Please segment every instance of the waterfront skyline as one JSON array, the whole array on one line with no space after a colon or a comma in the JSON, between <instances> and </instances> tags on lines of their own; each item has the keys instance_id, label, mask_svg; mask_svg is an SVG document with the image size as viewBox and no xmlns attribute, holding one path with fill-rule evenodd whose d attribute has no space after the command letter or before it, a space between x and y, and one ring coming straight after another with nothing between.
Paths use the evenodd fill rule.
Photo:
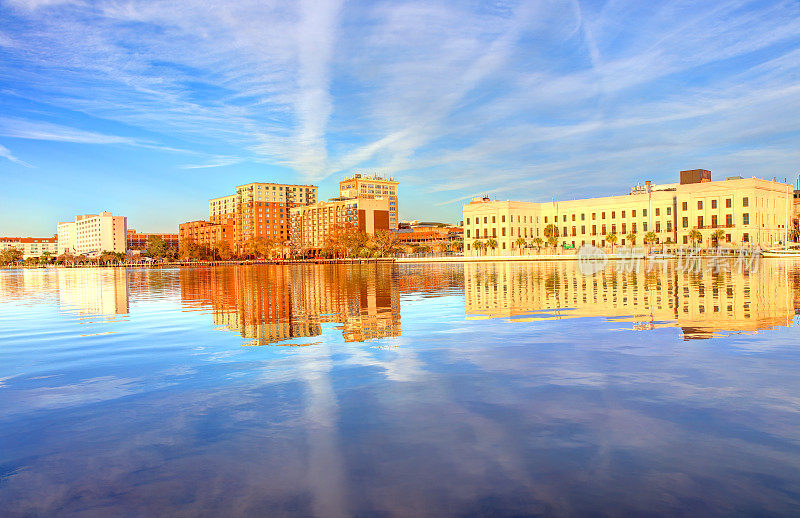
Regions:
<instances>
[{"instance_id":1,"label":"waterfront skyline","mask_svg":"<svg viewBox=\"0 0 800 518\"><path fill-rule=\"evenodd\" d=\"M179 222L205 218L207 199L227 194L232 186L258 181L319 184L321 200L336 194L339 181L357 171L394 176L402 184L400 219L460 220L461 204L478 193L540 201L617 194L638 181L666 182L680 169L703 167L719 174L795 180L800 152L795 142L800 128L800 12L796 4L779 2L692 4L668 2L654 10L627 2L504 3L469 8L454 2L360 4L329 1L293 5L238 2L234 5L187 4L179 12L169 3L128 1L103 4L13 0L0 5L0 174L6 195L0 210L0 235L49 236L72 215L107 210L128 216L133 226L153 232L173 232Z\"/></svg>"}]
</instances>

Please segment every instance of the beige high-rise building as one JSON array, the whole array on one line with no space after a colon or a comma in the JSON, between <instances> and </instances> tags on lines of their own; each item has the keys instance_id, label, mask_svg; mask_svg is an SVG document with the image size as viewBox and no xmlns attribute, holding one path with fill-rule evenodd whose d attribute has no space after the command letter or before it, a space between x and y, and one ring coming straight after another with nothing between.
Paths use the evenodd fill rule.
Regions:
<instances>
[{"instance_id":1,"label":"beige high-rise building","mask_svg":"<svg viewBox=\"0 0 800 518\"><path fill-rule=\"evenodd\" d=\"M494 239L497 244L494 254L508 254L519 246L516 242L521 238L529 246L536 237L546 240L545 228L556 231L559 246L569 245L576 248L582 245L606 246L606 235L617 235L617 245L630 244L627 235L636 234L635 244L642 244L646 233L654 232L657 243L674 243L680 245L713 244L712 234L722 229L725 242L736 245L758 245L765 248L786 240L791 223L793 190L791 185L754 178L733 177L720 181L710 181L710 172L704 170L682 171L682 181L691 183L637 186L627 195L541 203L491 200L487 198L476 198L463 208L465 254L476 255L474 241ZM701 237L700 243L692 243L691 230L699 230Z\"/></svg>"},{"instance_id":2,"label":"beige high-rise building","mask_svg":"<svg viewBox=\"0 0 800 518\"><path fill-rule=\"evenodd\" d=\"M369 175L355 174L353 177L340 181L339 185L340 191L340 197L349 198L369 199L384 198L388 199L389 215L389 225L392 230L398 228L398 182L391 178L386 179L376 175Z\"/></svg>"},{"instance_id":3,"label":"beige high-rise building","mask_svg":"<svg viewBox=\"0 0 800 518\"><path fill-rule=\"evenodd\" d=\"M313 185L285 184L266 182L254 182L237 187L234 194L209 200L209 218L212 223L233 225L233 247L236 252L241 252L245 244L252 239L286 243L289 239L290 209L302 205L316 203L318 187Z\"/></svg>"},{"instance_id":4,"label":"beige high-rise building","mask_svg":"<svg viewBox=\"0 0 800 518\"><path fill-rule=\"evenodd\" d=\"M98 214L81 215L76 216L74 222L59 222L57 228L58 247L57 254L70 253L77 255L97 255L105 251L121 253L126 253L127 218L123 216L113 216L111 212L102 212Z\"/></svg>"}]
</instances>

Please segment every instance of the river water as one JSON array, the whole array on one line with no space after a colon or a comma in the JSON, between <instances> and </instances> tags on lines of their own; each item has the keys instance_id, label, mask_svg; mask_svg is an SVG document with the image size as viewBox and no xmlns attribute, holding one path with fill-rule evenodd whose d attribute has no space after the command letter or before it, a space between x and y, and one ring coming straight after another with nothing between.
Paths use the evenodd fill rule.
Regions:
<instances>
[{"instance_id":1,"label":"river water","mask_svg":"<svg viewBox=\"0 0 800 518\"><path fill-rule=\"evenodd\" d=\"M800 261L764 259L757 271L686 271L668 260L657 268L627 270L611 263L587 276L572 262L251 266L188 269L68 269L0 270L0 516L287 516L764 515L797 515L800 505Z\"/></svg>"}]
</instances>

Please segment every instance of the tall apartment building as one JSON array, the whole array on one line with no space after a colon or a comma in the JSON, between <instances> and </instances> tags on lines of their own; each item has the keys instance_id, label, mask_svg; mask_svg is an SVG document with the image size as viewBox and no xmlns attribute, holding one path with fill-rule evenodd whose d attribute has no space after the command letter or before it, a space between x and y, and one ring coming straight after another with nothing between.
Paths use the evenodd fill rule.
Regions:
<instances>
[{"instance_id":1,"label":"tall apartment building","mask_svg":"<svg viewBox=\"0 0 800 518\"><path fill-rule=\"evenodd\" d=\"M57 236L49 238L17 237L0 237L0 253L9 249L16 249L22 252L23 259L41 256L46 253L55 256L58 248L57 243Z\"/></svg>"},{"instance_id":2,"label":"tall apartment building","mask_svg":"<svg viewBox=\"0 0 800 518\"><path fill-rule=\"evenodd\" d=\"M105 251L126 253L127 218L123 216L113 216L111 212L101 212L100 214L78 215L73 222L59 222L57 228L58 254L69 253L77 255L97 255Z\"/></svg>"},{"instance_id":3,"label":"tall apartment building","mask_svg":"<svg viewBox=\"0 0 800 518\"><path fill-rule=\"evenodd\" d=\"M367 175L355 174L353 177L340 181L339 185L340 191L340 197L347 198L373 199L380 198L385 198L388 200L389 213L389 224L391 229L397 229L399 224L398 213L398 182L391 178L385 179L376 175Z\"/></svg>"},{"instance_id":4,"label":"tall apartment building","mask_svg":"<svg viewBox=\"0 0 800 518\"><path fill-rule=\"evenodd\" d=\"M140 233L133 229L128 229L126 234L127 250L143 250L146 248L148 240L152 237L159 237L164 240L168 248L173 248L177 249L179 245L179 234L141 233Z\"/></svg>"},{"instance_id":5,"label":"tall apartment building","mask_svg":"<svg viewBox=\"0 0 800 518\"><path fill-rule=\"evenodd\" d=\"M329 237L335 233L348 228L355 228L362 232L373 235L380 230L389 230L390 224L389 200L385 198L374 199L358 198L335 198L325 202L320 202L315 204L296 207L291 209L291 244L294 249L306 255L316 255L323 249Z\"/></svg>"},{"instance_id":6,"label":"tall apartment building","mask_svg":"<svg viewBox=\"0 0 800 518\"><path fill-rule=\"evenodd\" d=\"M253 238L284 243L289 241L290 209L302 205L316 203L318 187L313 185L285 184L266 182L254 182L236 187L236 194L225 196L209 200L209 218L212 223L233 225L233 250L241 252L245 243Z\"/></svg>"},{"instance_id":7,"label":"tall apartment building","mask_svg":"<svg viewBox=\"0 0 800 518\"><path fill-rule=\"evenodd\" d=\"M681 172L682 184L652 185L648 182L642 187L632 189L631 194L578 200L538 203L514 201L494 201L487 198L476 198L463 208L465 254L476 255L474 241L492 238L498 242L497 253L510 253L519 237L529 241L537 237L545 239L545 228L554 224L560 244L606 246L605 236L611 233L618 235L618 245L625 245L629 233L636 233L640 245L646 232L653 231L660 243L692 244L690 232L695 229L701 233L703 243L710 243L712 234L719 229L725 231L725 242L740 245L753 244L768 247L786 239L792 211L792 185L759 179L734 177L719 181L710 181L710 172L703 170Z\"/></svg>"}]
</instances>

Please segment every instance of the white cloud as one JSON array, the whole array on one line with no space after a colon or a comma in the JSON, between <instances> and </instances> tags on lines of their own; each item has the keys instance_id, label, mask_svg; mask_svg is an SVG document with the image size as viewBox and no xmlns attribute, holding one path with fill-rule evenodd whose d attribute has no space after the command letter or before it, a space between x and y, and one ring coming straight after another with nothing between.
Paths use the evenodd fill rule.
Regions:
<instances>
[{"instance_id":1,"label":"white cloud","mask_svg":"<svg viewBox=\"0 0 800 518\"><path fill-rule=\"evenodd\" d=\"M34 167L29 164L19 159L13 155L9 149L1 145L0 146L0 157L5 158L14 163L27 167Z\"/></svg>"}]
</instances>

